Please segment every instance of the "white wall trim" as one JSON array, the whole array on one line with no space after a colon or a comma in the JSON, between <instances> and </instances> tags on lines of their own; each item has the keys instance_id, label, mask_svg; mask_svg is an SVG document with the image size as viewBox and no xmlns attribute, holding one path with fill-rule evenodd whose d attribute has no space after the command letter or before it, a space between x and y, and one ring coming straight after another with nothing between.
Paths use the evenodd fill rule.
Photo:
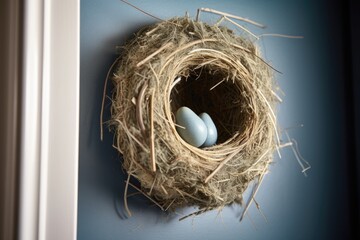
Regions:
<instances>
[{"instance_id":1,"label":"white wall trim","mask_svg":"<svg viewBox=\"0 0 360 240\"><path fill-rule=\"evenodd\" d=\"M42 46L43 20L43 6L42 1L38 0L32 1L25 1L24 33L23 84L22 96L21 143L20 177L19 224L19 239L38 239L39 193L40 155L41 113L41 97L42 75L42 55L43 51Z\"/></svg>"},{"instance_id":2,"label":"white wall trim","mask_svg":"<svg viewBox=\"0 0 360 240\"><path fill-rule=\"evenodd\" d=\"M39 239L43 240L52 239L76 239L77 217L78 156L79 122L79 58L80 0L49 1L35 0L27 0L25 6L24 73L22 134L20 196L20 226L19 239Z\"/></svg>"}]
</instances>

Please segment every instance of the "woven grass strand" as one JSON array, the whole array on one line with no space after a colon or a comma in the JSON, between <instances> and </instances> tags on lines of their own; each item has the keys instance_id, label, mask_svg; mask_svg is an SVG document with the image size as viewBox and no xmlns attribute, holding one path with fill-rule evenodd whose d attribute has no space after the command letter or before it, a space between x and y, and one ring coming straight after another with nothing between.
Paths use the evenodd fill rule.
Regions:
<instances>
[{"instance_id":1,"label":"woven grass strand","mask_svg":"<svg viewBox=\"0 0 360 240\"><path fill-rule=\"evenodd\" d=\"M216 25L212 26L185 17L175 18L152 25L138 32L135 37L127 43L114 71L113 83L114 87L110 125L115 133L115 146L123 156L123 168L141 183L141 192L149 193L149 197L162 209L171 210L186 206L197 206L202 212L235 203L241 204L243 193L251 181L262 178L273 158L273 153L277 148L277 130L274 124L275 108L278 101L272 67L261 58L261 53L254 40L247 35L239 36L229 29ZM204 148L196 148L186 143L177 133L174 112L180 107L185 105L190 107L197 113L204 111L209 112L218 128L219 140L215 146ZM135 105L133 99L138 99Z\"/></svg>"}]
</instances>

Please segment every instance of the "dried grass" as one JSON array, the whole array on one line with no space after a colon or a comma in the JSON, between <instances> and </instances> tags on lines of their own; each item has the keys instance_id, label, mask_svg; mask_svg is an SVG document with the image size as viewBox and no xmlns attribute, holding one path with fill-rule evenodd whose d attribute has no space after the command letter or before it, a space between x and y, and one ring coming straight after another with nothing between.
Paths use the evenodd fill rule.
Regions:
<instances>
[{"instance_id":1,"label":"dried grass","mask_svg":"<svg viewBox=\"0 0 360 240\"><path fill-rule=\"evenodd\" d=\"M163 209L170 210L186 206L198 206L200 210L196 214L235 203L241 204L243 193L251 181L262 179L273 159L273 153L280 146L276 127L275 105L280 101L274 90L273 69L261 57L259 49L254 42L247 37L235 35L230 29L216 25L212 26L185 17L171 19L148 27L137 33L135 37L124 46L124 50L116 66L112 80L115 87L113 95L111 126L115 133L115 146L123 156L123 166L129 175L137 179L141 185L141 192ZM186 143L178 134L175 127L174 112L181 106L188 106L197 113L208 112L218 128L219 138L215 146L204 148L196 148ZM126 182L126 192L130 184L130 176Z\"/></svg>"}]
</instances>

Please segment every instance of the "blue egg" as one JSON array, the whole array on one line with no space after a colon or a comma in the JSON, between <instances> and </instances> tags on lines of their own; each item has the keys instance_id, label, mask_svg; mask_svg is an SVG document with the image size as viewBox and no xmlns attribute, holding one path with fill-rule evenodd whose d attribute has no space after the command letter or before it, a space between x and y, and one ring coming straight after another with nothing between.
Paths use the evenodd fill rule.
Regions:
<instances>
[{"instance_id":1,"label":"blue egg","mask_svg":"<svg viewBox=\"0 0 360 240\"><path fill-rule=\"evenodd\" d=\"M199 116L203 121L205 124L207 128L207 137L205 141L202 146L203 147L208 147L213 145L216 143L218 135L216 126L210 116L206 113L201 113Z\"/></svg>"},{"instance_id":2,"label":"blue egg","mask_svg":"<svg viewBox=\"0 0 360 240\"><path fill-rule=\"evenodd\" d=\"M177 131L182 138L188 143L192 145L192 146L199 147L204 144L207 138L207 128L203 120L190 109L191 108L186 107L182 107L177 110L176 115L176 124L183 127L176 127Z\"/></svg>"}]
</instances>

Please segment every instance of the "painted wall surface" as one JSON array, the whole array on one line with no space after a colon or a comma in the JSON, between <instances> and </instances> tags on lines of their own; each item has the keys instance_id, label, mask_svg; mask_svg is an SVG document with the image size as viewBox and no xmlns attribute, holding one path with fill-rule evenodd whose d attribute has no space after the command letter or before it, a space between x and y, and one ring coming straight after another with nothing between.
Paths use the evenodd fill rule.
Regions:
<instances>
[{"instance_id":1,"label":"painted wall surface","mask_svg":"<svg viewBox=\"0 0 360 240\"><path fill-rule=\"evenodd\" d=\"M259 41L266 59L284 74L275 74L280 86L285 93L284 102L278 107L279 121L282 128L292 128L289 132L298 142L301 153L313 165L305 178L290 148L282 150L282 159L276 158L257 195L256 199L267 219L267 223L253 204L247 217L239 224L241 208L234 206L225 208L220 214L216 211L178 222L179 215L167 216L141 196L130 197L129 206L134 216L127 219L123 206L123 196L125 175L121 168L121 158L112 147L113 135L106 130L104 142L100 141L99 119L104 82L108 69L116 58L116 46L122 45L138 28L158 21L117 0L81 0L81 81L79 194L78 239L123 239L151 240L180 239L307 239L347 239L348 226L347 187L344 139L342 59L340 31L337 8L327 1L313 1L309 0L297 1L263 1L243 0L238 1L162 0L134 0L130 2L163 19L185 15L186 10L193 18L198 7L208 7L252 19L267 25L265 30L257 29L245 24L256 33L280 33L304 36L304 39L292 39L265 37ZM207 14L203 14L205 21L215 22L217 17ZM109 100L106 104L105 118L109 118ZM179 210L182 214L189 213L195 209ZM109 88L107 95L112 95Z\"/></svg>"}]
</instances>

